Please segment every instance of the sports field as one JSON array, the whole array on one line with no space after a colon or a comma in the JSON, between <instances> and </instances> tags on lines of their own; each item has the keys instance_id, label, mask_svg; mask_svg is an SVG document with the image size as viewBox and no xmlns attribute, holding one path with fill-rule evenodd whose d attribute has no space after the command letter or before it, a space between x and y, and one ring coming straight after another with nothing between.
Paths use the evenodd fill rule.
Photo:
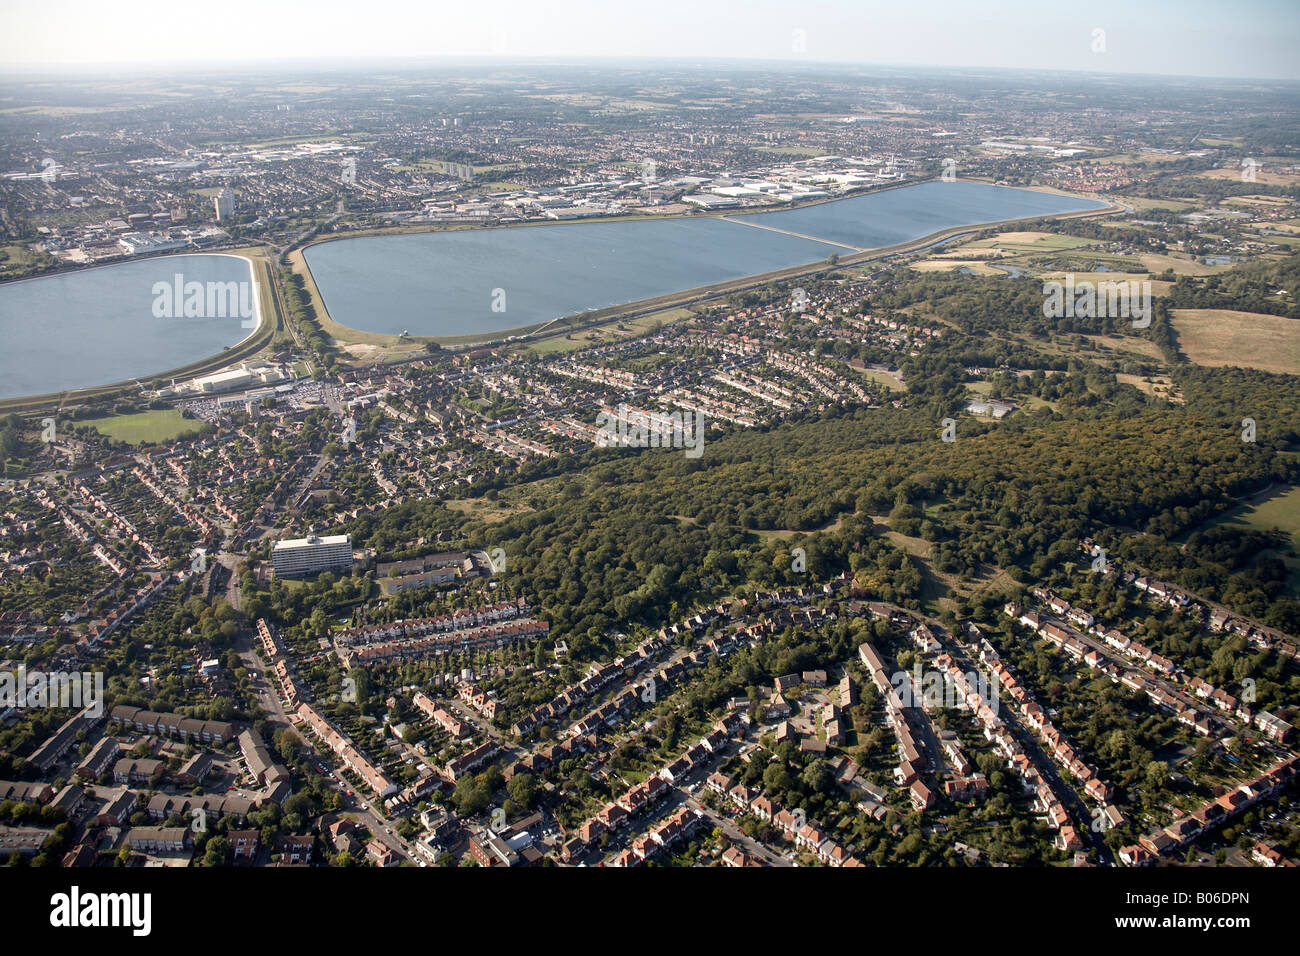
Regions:
<instances>
[{"instance_id":1,"label":"sports field","mask_svg":"<svg viewBox=\"0 0 1300 956\"><path fill-rule=\"evenodd\" d=\"M176 409L163 409L125 415L115 415L102 418L82 420L79 424L90 425L107 437L135 445L162 443L202 430L206 424L196 419L186 419Z\"/></svg>"}]
</instances>

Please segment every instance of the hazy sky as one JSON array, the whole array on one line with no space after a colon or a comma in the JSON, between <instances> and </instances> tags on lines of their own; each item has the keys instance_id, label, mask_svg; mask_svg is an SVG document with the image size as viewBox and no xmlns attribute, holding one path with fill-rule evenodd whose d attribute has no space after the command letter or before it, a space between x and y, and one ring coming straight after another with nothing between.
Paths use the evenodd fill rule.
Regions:
<instances>
[{"instance_id":1,"label":"hazy sky","mask_svg":"<svg viewBox=\"0 0 1300 956\"><path fill-rule=\"evenodd\" d=\"M1300 79L1300 0L742 0L467 0L316 0L310 3L243 0L197 3L186 0L0 0L0 68L246 61L305 57L586 56L727 57L924 66L966 66Z\"/></svg>"}]
</instances>

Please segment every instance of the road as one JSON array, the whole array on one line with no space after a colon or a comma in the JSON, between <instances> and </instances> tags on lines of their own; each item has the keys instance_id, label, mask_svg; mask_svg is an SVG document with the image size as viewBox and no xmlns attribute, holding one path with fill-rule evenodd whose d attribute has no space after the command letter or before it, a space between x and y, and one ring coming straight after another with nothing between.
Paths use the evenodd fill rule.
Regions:
<instances>
[{"instance_id":1,"label":"road","mask_svg":"<svg viewBox=\"0 0 1300 956\"><path fill-rule=\"evenodd\" d=\"M1074 787L1063 779L1052 756L1047 753L1034 733L1022 723L1020 716L1011 706L998 708L997 714L1011 730L1027 756L1031 759L1039 773L1062 800L1074 819L1079 835L1096 850L1099 862L1107 866L1117 865L1113 854L1100 833L1092 829L1093 816ZM935 621L930 625L957 665L966 673L984 673L974 662L968 645L949 633ZM997 678L990 675L991 686L997 686Z\"/></svg>"}]
</instances>

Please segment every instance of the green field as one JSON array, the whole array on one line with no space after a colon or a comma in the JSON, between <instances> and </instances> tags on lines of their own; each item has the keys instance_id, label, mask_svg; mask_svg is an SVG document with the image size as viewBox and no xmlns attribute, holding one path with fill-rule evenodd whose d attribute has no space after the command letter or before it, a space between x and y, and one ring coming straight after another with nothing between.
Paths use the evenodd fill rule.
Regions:
<instances>
[{"instance_id":1,"label":"green field","mask_svg":"<svg viewBox=\"0 0 1300 956\"><path fill-rule=\"evenodd\" d=\"M150 444L167 442L201 430L205 427L205 423L195 419L186 419L175 409L149 411L133 414L82 420L79 424L90 425L106 437L135 445Z\"/></svg>"},{"instance_id":2,"label":"green field","mask_svg":"<svg viewBox=\"0 0 1300 956\"><path fill-rule=\"evenodd\" d=\"M1243 504L1226 513L1218 522L1232 527L1262 531L1270 531L1276 528L1288 534L1292 543L1292 552L1278 555L1292 572L1287 591L1289 596L1300 597L1300 486L1282 486L1271 493L1264 499L1252 504Z\"/></svg>"}]
</instances>

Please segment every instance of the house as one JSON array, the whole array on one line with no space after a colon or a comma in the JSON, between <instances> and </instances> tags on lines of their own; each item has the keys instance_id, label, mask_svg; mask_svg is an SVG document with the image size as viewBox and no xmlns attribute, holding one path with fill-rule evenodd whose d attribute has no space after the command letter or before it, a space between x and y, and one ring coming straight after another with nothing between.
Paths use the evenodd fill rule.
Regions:
<instances>
[{"instance_id":1,"label":"house","mask_svg":"<svg viewBox=\"0 0 1300 956\"><path fill-rule=\"evenodd\" d=\"M1291 867L1295 865L1284 856L1276 846L1257 842L1252 851L1251 857L1253 861L1264 867Z\"/></svg>"},{"instance_id":2,"label":"house","mask_svg":"<svg viewBox=\"0 0 1300 956\"><path fill-rule=\"evenodd\" d=\"M1055 847L1066 853L1070 853L1083 848L1083 843L1075 827L1071 825L1064 825L1059 829L1053 842Z\"/></svg>"},{"instance_id":3,"label":"house","mask_svg":"<svg viewBox=\"0 0 1300 956\"><path fill-rule=\"evenodd\" d=\"M733 845L722 854L722 862L725 866L730 867L738 868L752 865L747 855L740 850L737 846Z\"/></svg>"},{"instance_id":4,"label":"house","mask_svg":"<svg viewBox=\"0 0 1300 956\"><path fill-rule=\"evenodd\" d=\"M313 837L309 835L285 835L280 838L277 847L282 865L310 865L313 849Z\"/></svg>"},{"instance_id":5,"label":"house","mask_svg":"<svg viewBox=\"0 0 1300 956\"><path fill-rule=\"evenodd\" d=\"M610 803L596 814L596 818L608 829L612 829L629 816L629 812L618 803Z\"/></svg>"},{"instance_id":6,"label":"house","mask_svg":"<svg viewBox=\"0 0 1300 956\"><path fill-rule=\"evenodd\" d=\"M99 778L117 758L119 751L118 741L113 737L105 736L96 744L76 768L76 775L81 779L93 782Z\"/></svg>"},{"instance_id":7,"label":"house","mask_svg":"<svg viewBox=\"0 0 1300 956\"><path fill-rule=\"evenodd\" d=\"M1287 722L1266 711L1260 711L1255 715L1254 722L1255 727L1263 732L1265 736L1276 743L1285 743L1290 737L1294 728Z\"/></svg>"},{"instance_id":8,"label":"house","mask_svg":"<svg viewBox=\"0 0 1300 956\"><path fill-rule=\"evenodd\" d=\"M55 795L55 791L49 784L38 782L26 782L0 781L0 802L11 801L22 803L30 802L49 803Z\"/></svg>"},{"instance_id":9,"label":"house","mask_svg":"<svg viewBox=\"0 0 1300 956\"><path fill-rule=\"evenodd\" d=\"M774 682L774 696L784 694L793 690L798 687L801 682L801 676L798 674L788 674L776 678Z\"/></svg>"},{"instance_id":10,"label":"house","mask_svg":"<svg viewBox=\"0 0 1300 956\"><path fill-rule=\"evenodd\" d=\"M803 824L800 818L788 810L783 809L777 813L772 822L783 832L788 836L793 837L802 826Z\"/></svg>"},{"instance_id":11,"label":"house","mask_svg":"<svg viewBox=\"0 0 1300 956\"><path fill-rule=\"evenodd\" d=\"M128 829L124 843L134 851L146 853L183 852L190 843L190 830L186 827L145 826Z\"/></svg>"},{"instance_id":12,"label":"house","mask_svg":"<svg viewBox=\"0 0 1300 956\"><path fill-rule=\"evenodd\" d=\"M62 810L70 817L82 803L85 797L85 792L83 788L75 784L67 784L53 799L49 804L53 809Z\"/></svg>"},{"instance_id":13,"label":"house","mask_svg":"<svg viewBox=\"0 0 1300 956\"><path fill-rule=\"evenodd\" d=\"M1165 831L1158 831L1152 834L1145 835L1139 839L1139 845L1153 855L1158 856L1174 848L1176 843Z\"/></svg>"},{"instance_id":14,"label":"house","mask_svg":"<svg viewBox=\"0 0 1300 956\"><path fill-rule=\"evenodd\" d=\"M243 860L251 862L256 859L260 843L259 831L255 829L248 829L244 830L228 830L227 838L233 850L234 858L236 862Z\"/></svg>"},{"instance_id":15,"label":"house","mask_svg":"<svg viewBox=\"0 0 1300 956\"><path fill-rule=\"evenodd\" d=\"M391 848L378 839L373 839L367 844L366 851L367 858L377 866L384 867L395 865L398 861L398 856Z\"/></svg>"},{"instance_id":16,"label":"house","mask_svg":"<svg viewBox=\"0 0 1300 956\"><path fill-rule=\"evenodd\" d=\"M125 789L119 793L110 797L100 811L94 822L96 826L121 826L135 811L139 803L139 795L136 791Z\"/></svg>"},{"instance_id":17,"label":"house","mask_svg":"<svg viewBox=\"0 0 1300 956\"><path fill-rule=\"evenodd\" d=\"M177 783L186 786L193 786L202 782L209 774L214 767L213 755L207 751L201 751L194 755L182 765L176 776Z\"/></svg>"},{"instance_id":18,"label":"house","mask_svg":"<svg viewBox=\"0 0 1300 956\"><path fill-rule=\"evenodd\" d=\"M133 760L129 758L124 758L114 763L114 781L119 784L145 784L150 782L156 774L160 774L165 765L164 761L153 759L147 759Z\"/></svg>"},{"instance_id":19,"label":"house","mask_svg":"<svg viewBox=\"0 0 1300 956\"><path fill-rule=\"evenodd\" d=\"M1085 786L1086 793L1095 800L1104 803L1110 800L1113 795L1113 787L1099 778L1095 776L1088 780Z\"/></svg>"},{"instance_id":20,"label":"house","mask_svg":"<svg viewBox=\"0 0 1300 956\"><path fill-rule=\"evenodd\" d=\"M934 805L935 799L932 792L919 778L912 781L910 785L910 799L914 809L919 811L927 809Z\"/></svg>"},{"instance_id":21,"label":"house","mask_svg":"<svg viewBox=\"0 0 1300 956\"><path fill-rule=\"evenodd\" d=\"M1119 858L1124 865L1133 867L1149 865L1155 860L1156 854L1140 845L1130 845L1122 848L1119 852Z\"/></svg>"},{"instance_id":22,"label":"house","mask_svg":"<svg viewBox=\"0 0 1300 956\"><path fill-rule=\"evenodd\" d=\"M733 779L729 776L720 772L714 772L707 778L706 785L707 789L720 795L724 795L734 787Z\"/></svg>"},{"instance_id":23,"label":"house","mask_svg":"<svg viewBox=\"0 0 1300 956\"><path fill-rule=\"evenodd\" d=\"M851 676L845 675L840 682L839 689L840 707L846 708L858 705L859 700L858 691L856 683Z\"/></svg>"}]
</instances>

